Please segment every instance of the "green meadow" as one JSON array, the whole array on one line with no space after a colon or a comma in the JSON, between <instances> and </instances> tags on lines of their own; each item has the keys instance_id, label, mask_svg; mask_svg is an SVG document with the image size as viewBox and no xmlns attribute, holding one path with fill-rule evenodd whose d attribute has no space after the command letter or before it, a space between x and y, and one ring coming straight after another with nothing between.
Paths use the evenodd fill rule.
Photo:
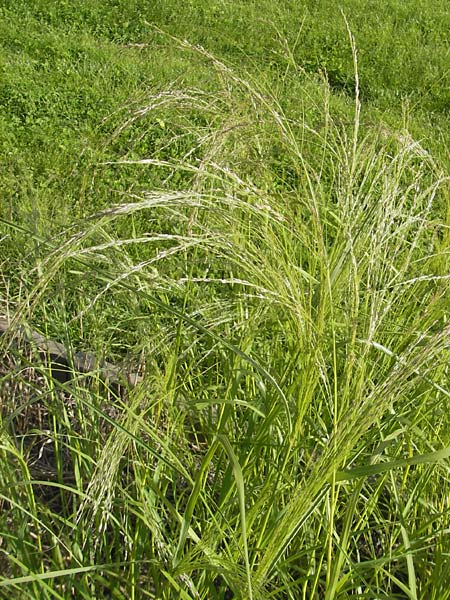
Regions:
<instances>
[{"instance_id":1,"label":"green meadow","mask_svg":"<svg viewBox=\"0 0 450 600\"><path fill-rule=\"evenodd\" d=\"M450 599L450 124L450 13L447 0L285 0L98 0L5 0L0 3L0 314L10 325L0 338L0 599L227 600ZM31 343L32 331L65 345L71 376L59 378L51 355ZM75 368L82 351L97 357L88 374ZM103 360L122 370L120 385L104 377ZM137 374L131 385L125 373Z\"/></svg>"}]
</instances>

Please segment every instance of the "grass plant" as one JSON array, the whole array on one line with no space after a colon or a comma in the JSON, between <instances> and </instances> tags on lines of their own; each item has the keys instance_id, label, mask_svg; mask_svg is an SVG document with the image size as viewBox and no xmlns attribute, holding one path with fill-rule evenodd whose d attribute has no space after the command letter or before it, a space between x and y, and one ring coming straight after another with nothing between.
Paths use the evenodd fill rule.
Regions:
<instances>
[{"instance_id":1,"label":"grass plant","mask_svg":"<svg viewBox=\"0 0 450 600\"><path fill-rule=\"evenodd\" d=\"M13 345L11 336L3 336L1 370L0 597L34 598L283 599L403 598L444 600L450 597L448 516L450 495L449 348L450 343L448 177L444 164L405 128L363 125L357 45L350 34L353 91L342 104L326 75L304 74L304 91L294 111L280 88L270 85L260 71L252 77L202 47L165 37L206 85L181 86L178 81L134 99L101 124L105 132L95 151L95 165L85 169L75 216L47 231L1 212L4 274L0 299L3 312L65 342L73 352L88 349L112 361L127 360L144 378L135 389L107 389L94 371L89 381L78 376L59 384L49 368Z\"/></svg>"}]
</instances>

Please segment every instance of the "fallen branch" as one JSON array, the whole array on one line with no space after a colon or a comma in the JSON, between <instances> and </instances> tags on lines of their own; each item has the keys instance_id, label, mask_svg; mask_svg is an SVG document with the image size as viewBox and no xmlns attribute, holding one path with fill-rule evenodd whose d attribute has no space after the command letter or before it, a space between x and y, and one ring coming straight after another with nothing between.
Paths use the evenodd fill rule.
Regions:
<instances>
[{"instance_id":1,"label":"fallen branch","mask_svg":"<svg viewBox=\"0 0 450 600\"><path fill-rule=\"evenodd\" d=\"M75 353L69 352L63 344L49 339L26 326L20 325L15 327L6 317L0 317L0 336L7 334L11 335L11 343L15 345L19 342L24 344L26 348L38 353L44 365L51 368L52 377L63 383L74 377L78 373L97 375L105 382L121 386L125 384L134 387L142 381L142 376L126 369L108 362L99 360L94 354L80 351Z\"/></svg>"}]
</instances>

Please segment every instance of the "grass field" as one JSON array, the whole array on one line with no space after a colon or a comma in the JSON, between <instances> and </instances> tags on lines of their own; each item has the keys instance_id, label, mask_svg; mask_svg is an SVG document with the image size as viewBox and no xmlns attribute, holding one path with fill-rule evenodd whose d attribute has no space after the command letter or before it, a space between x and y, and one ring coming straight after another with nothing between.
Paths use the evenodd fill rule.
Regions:
<instances>
[{"instance_id":1,"label":"grass field","mask_svg":"<svg viewBox=\"0 0 450 600\"><path fill-rule=\"evenodd\" d=\"M239 0L73 1L18 0L0 3L0 317L8 317L11 329L0 337L0 598L322 600L351 598L444 600L450 598L450 398L449 357L450 321L450 126L450 14L445 0L256 2ZM63 382L46 356L25 340L32 330L64 344L69 354L94 353L100 364L88 376L75 371ZM117 385L102 379L102 359L141 375L137 386Z\"/></svg>"}]
</instances>

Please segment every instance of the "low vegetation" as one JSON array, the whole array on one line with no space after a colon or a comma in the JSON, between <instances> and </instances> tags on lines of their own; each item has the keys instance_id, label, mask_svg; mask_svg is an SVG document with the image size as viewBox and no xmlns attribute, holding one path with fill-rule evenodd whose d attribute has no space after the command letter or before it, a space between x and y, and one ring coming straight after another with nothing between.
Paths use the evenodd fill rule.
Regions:
<instances>
[{"instance_id":1,"label":"low vegetation","mask_svg":"<svg viewBox=\"0 0 450 600\"><path fill-rule=\"evenodd\" d=\"M371 2L304 3L179 2L31 2L0 7L2 18L2 202L0 208L0 314L10 325L1 337L0 598L306 599L399 598L444 600L450 597L449 551L450 474L449 302L448 55L445 48L447 10L444 2L390 2L375 11ZM98 366L87 374L74 369L69 379L55 376L50 358L26 341L26 328L64 344L75 368L80 351L98 356ZM119 385L104 379L104 360L140 375Z\"/></svg>"}]
</instances>

